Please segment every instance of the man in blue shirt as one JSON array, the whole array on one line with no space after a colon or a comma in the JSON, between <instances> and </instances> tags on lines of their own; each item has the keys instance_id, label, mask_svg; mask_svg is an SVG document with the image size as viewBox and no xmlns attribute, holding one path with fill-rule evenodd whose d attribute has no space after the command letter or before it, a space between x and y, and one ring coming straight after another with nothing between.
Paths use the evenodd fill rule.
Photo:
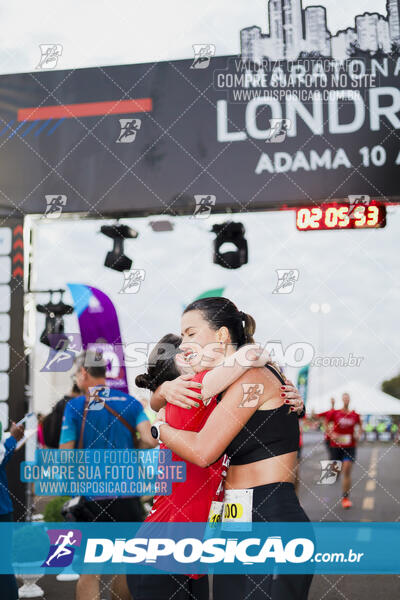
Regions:
<instances>
[{"instance_id":1,"label":"man in blue shirt","mask_svg":"<svg viewBox=\"0 0 400 600\"><path fill-rule=\"evenodd\" d=\"M110 388L110 399L97 397L94 401L90 398L90 391L103 387L108 391L106 384L106 367L104 362L96 357L93 352L87 352L77 358L76 362L75 381L83 395L71 399L65 406L59 445L59 449L127 449L156 447L157 441L151 436L150 423L140 402L133 397L116 389ZM86 519L93 521L110 521L131 522L143 520L143 510L139 497L113 497L101 498L91 497L84 505L92 516ZM99 576L83 573L78 581L75 600L85 600L89 598L99 598ZM119 575L113 578L112 587L113 597L121 600L130 599L125 575ZM141 438L136 440L136 431Z\"/></svg>"},{"instance_id":2,"label":"man in blue shirt","mask_svg":"<svg viewBox=\"0 0 400 600\"><path fill-rule=\"evenodd\" d=\"M5 467L13 454L17 443L24 435L24 427L12 423L10 430L10 435L4 443L4 447L5 453L0 463L0 521L13 521L13 507L8 489L8 485ZM14 574L4 574L0 576L0 582L1 596L2 600L18 600L18 588Z\"/></svg>"}]
</instances>

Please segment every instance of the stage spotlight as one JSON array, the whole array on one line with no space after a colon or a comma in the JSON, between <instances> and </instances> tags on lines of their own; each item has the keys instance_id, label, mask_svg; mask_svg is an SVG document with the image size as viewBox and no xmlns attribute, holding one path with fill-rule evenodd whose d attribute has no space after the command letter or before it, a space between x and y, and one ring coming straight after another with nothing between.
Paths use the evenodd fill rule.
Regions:
<instances>
[{"instance_id":1,"label":"stage spotlight","mask_svg":"<svg viewBox=\"0 0 400 600\"><path fill-rule=\"evenodd\" d=\"M124 239L130 239L138 237L138 232L126 225L114 224L116 225L106 225L101 227L101 233L113 239L113 249L109 252L108 252L104 263L106 267L122 272L130 269L133 261L124 255Z\"/></svg>"},{"instance_id":2,"label":"stage spotlight","mask_svg":"<svg viewBox=\"0 0 400 600\"><path fill-rule=\"evenodd\" d=\"M247 241L244 236L245 229L242 223L237 223L230 221L221 224L217 224L212 227L212 232L216 233L216 237L214 241L214 249L213 262L227 269L237 269L248 262L248 250ZM228 250L222 253L221 249L224 244L229 244L234 246L236 250Z\"/></svg>"},{"instance_id":3,"label":"stage spotlight","mask_svg":"<svg viewBox=\"0 0 400 600\"><path fill-rule=\"evenodd\" d=\"M44 305L37 305L36 307L37 311L46 315L45 328L40 337L40 342L48 346L54 347L49 338L49 334L56 334L60 336L57 340L58 344L62 341L64 330L64 323L63 316L69 314L73 314L73 307L62 302L62 298L57 304L52 301L52 293L49 302ZM68 339L66 335L65 337L66 341Z\"/></svg>"}]
</instances>

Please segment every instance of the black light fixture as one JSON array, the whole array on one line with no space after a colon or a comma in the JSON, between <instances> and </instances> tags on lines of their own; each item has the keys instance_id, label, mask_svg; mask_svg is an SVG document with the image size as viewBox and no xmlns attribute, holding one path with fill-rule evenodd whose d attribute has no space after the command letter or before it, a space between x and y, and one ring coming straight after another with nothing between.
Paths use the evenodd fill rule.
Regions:
<instances>
[{"instance_id":1,"label":"black light fixture","mask_svg":"<svg viewBox=\"0 0 400 600\"><path fill-rule=\"evenodd\" d=\"M101 233L113 239L113 249L107 253L105 261L105 266L120 272L130 269L133 261L124 254L124 240L136 238L138 237L138 232L126 225L116 224L114 225L107 225L101 226Z\"/></svg>"},{"instance_id":2,"label":"black light fixture","mask_svg":"<svg viewBox=\"0 0 400 600\"><path fill-rule=\"evenodd\" d=\"M227 269L237 269L248 262L248 248L247 241L244 236L245 229L242 223L238 223L231 221L220 224L215 224L212 228L212 232L216 233L216 237L214 241L214 247L213 262ZM234 245L235 249L221 252L222 246L226 244Z\"/></svg>"},{"instance_id":3,"label":"black light fixture","mask_svg":"<svg viewBox=\"0 0 400 600\"><path fill-rule=\"evenodd\" d=\"M46 315L45 324L45 328L40 337L40 342L52 348L54 343L54 338L52 343L48 336L57 334L57 344L58 346L63 339L68 340L67 336L63 337L64 331L64 315L72 314L74 310L72 306L65 304L62 299L65 290L46 290L46 292L50 293L50 301L46 304L38 304L36 307L37 311ZM53 293L60 293L60 298L57 303L53 302Z\"/></svg>"}]
</instances>

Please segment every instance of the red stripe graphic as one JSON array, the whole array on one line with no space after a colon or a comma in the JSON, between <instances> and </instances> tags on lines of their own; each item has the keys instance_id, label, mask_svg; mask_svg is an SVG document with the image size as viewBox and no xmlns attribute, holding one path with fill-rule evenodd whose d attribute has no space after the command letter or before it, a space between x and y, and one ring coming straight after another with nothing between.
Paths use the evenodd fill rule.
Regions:
<instances>
[{"instance_id":1,"label":"red stripe graphic","mask_svg":"<svg viewBox=\"0 0 400 600\"><path fill-rule=\"evenodd\" d=\"M150 112L153 107L151 98L142 98L138 99L118 100L112 101L61 105L57 105L38 107L23 108L18 110L18 121L28 121L54 119L116 114L143 112Z\"/></svg>"},{"instance_id":2,"label":"red stripe graphic","mask_svg":"<svg viewBox=\"0 0 400 600\"><path fill-rule=\"evenodd\" d=\"M20 238L19 238L14 242L13 247L14 251L17 247L19 247L23 249L23 240Z\"/></svg>"},{"instance_id":3,"label":"red stripe graphic","mask_svg":"<svg viewBox=\"0 0 400 600\"><path fill-rule=\"evenodd\" d=\"M22 262L23 264L23 254L20 252L18 252L13 258L13 263L18 262Z\"/></svg>"},{"instance_id":4,"label":"red stripe graphic","mask_svg":"<svg viewBox=\"0 0 400 600\"><path fill-rule=\"evenodd\" d=\"M12 275L13 277L17 277L19 275L22 279L23 275L23 271L22 267L18 266L13 271Z\"/></svg>"},{"instance_id":5,"label":"red stripe graphic","mask_svg":"<svg viewBox=\"0 0 400 600\"><path fill-rule=\"evenodd\" d=\"M23 229L22 225L18 225L14 228L13 232L15 236L19 233L22 235L23 233Z\"/></svg>"}]
</instances>

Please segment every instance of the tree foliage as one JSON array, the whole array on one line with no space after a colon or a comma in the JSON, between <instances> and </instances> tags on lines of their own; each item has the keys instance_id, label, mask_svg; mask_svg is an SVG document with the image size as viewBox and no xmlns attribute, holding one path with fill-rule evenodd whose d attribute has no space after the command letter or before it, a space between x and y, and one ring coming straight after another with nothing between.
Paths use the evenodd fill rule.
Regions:
<instances>
[{"instance_id":1,"label":"tree foliage","mask_svg":"<svg viewBox=\"0 0 400 600\"><path fill-rule=\"evenodd\" d=\"M381 387L382 391L396 398L400 399L400 374L388 380L383 381L381 385Z\"/></svg>"}]
</instances>

